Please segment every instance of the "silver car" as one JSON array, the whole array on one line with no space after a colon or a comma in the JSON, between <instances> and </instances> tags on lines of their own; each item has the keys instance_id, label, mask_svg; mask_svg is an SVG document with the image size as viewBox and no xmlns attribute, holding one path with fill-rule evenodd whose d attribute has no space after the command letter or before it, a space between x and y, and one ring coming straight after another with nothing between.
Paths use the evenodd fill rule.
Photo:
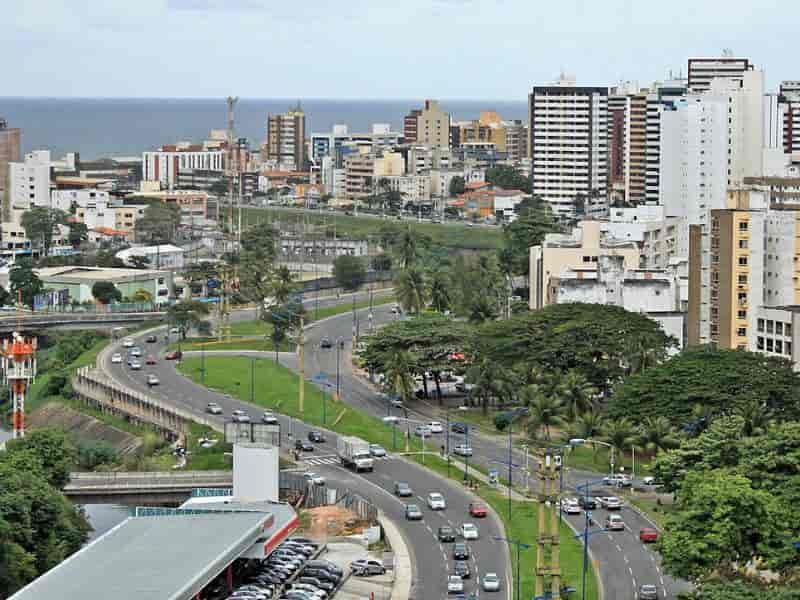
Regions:
<instances>
[{"instance_id":1,"label":"silver car","mask_svg":"<svg viewBox=\"0 0 800 600\"><path fill-rule=\"evenodd\" d=\"M500 580L497 574L492 572L489 572L484 575L482 583L482 587L484 591L491 592L495 592L500 590Z\"/></svg>"}]
</instances>

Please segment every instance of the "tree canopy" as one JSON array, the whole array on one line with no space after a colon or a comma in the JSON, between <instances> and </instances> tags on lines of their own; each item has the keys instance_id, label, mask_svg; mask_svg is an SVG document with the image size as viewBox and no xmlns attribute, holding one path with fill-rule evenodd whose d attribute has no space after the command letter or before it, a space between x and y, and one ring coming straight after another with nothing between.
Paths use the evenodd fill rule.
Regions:
<instances>
[{"instance_id":1,"label":"tree canopy","mask_svg":"<svg viewBox=\"0 0 800 600\"><path fill-rule=\"evenodd\" d=\"M515 189L523 191L527 193L531 193L532 187L530 179L525 176L512 166L506 165L496 165L498 166L487 168L485 177L486 181L498 187L505 189Z\"/></svg>"},{"instance_id":2,"label":"tree canopy","mask_svg":"<svg viewBox=\"0 0 800 600\"><path fill-rule=\"evenodd\" d=\"M169 204L155 200L149 202L142 216L135 222L135 230L137 238L152 244L158 244L175 241L180 223L180 207L174 204Z\"/></svg>"},{"instance_id":3,"label":"tree canopy","mask_svg":"<svg viewBox=\"0 0 800 600\"><path fill-rule=\"evenodd\" d=\"M662 357L677 341L666 335L655 321L641 314L630 312L618 306L572 303L551 305L539 310L513 315L510 319L487 323L481 327L476 338L477 353L505 365L528 371L532 366L545 371L563 372L574 370L581 375L598 390L606 390L626 373L630 349L637 345L646 346L655 356Z\"/></svg>"},{"instance_id":4,"label":"tree canopy","mask_svg":"<svg viewBox=\"0 0 800 600\"><path fill-rule=\"evenodd\" d=\"M200 328L205 323L203 319L209 312L208 304L193 300L187 300L174 304L168 308L167 313L169 321L179 328L182 338L185 338L187 331L192 328Z\"/></svg>"},{"instance_id":5,"label":"tree canopy","mask_svg":"<svg viewBox=\"0 0 800 600\"><path fill-rule=\"evenodd\" d=\"M244 230L242 234L239 275L239 280L241 293L249 300L261 305L265 299L273 295L274 264L276 257L276 246L277 233L271 223L260 223Z\"/></svg>"},{"instance_id":6,"label":"tree canopy","mask_svg":"<svg viewBox=\"0 0 800 600\"><path fill-rule=\"evenodd\" d=\"M529 275L529 253L532 246L540 245L547 233L558 232L560 228L552 211L547 203L537 198L522 201L517 208L518 218L503 227L503 245L499 252L499 259L504 271L514 275Z\"/></svg>"},{"instance_id":7,"label":"tree canopy","mask_svg":"<svg viewBox=\"0 0 800 600\"><path fill-rule=\"evenodd\" d=\"M453 197L465 193L465 182L464 177L460 176L455 176L450 180L448 192L450 196Z\"/></svg>"},{"instance_id":8,"label":"tree canopy","mask_svg":"<svg viewBox=\"0 0 800 600\"><path fill-rule=\"evenodd\" d=\"M54 232L58 231L57 226L66 224L68 215L63 211L46 207L34 207L23 213L21 220L21 224L32 244L36 243L40 244L43 256L48 256L52 243Z\"/></svg>"},{"instance_id":9,"label":"tree canopy","mask_svg":"<svg viewBox=\"0 0 800 600\"><path fill-rule=\"evenodd\" d=\"M637 420L647 416L664 416L677 425L683 425L692 420L694 407L701 405L707 414L730 413L751 403L763 406L778 419L800 419L800 378L794 373L790 364L780 359L746 351L714 349L708 346L688 349L664 362L628 378L616 387L607 412L613 417L627 416Z\"/></svg>"},{"instance_id":10,"label":"tree canopy","mask_svg":"<svg viewBox=\"0 0 800 600\"><path fill-rule=\"evenodd\" d=\"M366 271L364 263L360 257L348 255L341 255L334 260L333 269L333 274L338 286L342 288L346 291L353 291L359 288L363 283L366 276Z\"/></svg>"},{"instance_id":11,"label":"tree canopy","mask_svg":"<svg viewBox=\"0 0 800 600\"><path fill-rule=\"evenodd\" d=\"M101 280L94 283L91 290L92 296L99 302L104 305L110 304L113 301L120 302L122 299L122 295L120 291L112 282Z\"/></svg>"},{"instance_id":12,"label":"tree canopy","mask_svg":"<svg viewBox=\"0 0 800 600\"><path fill-rule=\"evenodd\" d=\"M9 272L9 277L10 289L15 300L20 296L23 303L33 309L35 297L43 291L44 285L33 269L32 262L28 259L18 259Z\"/></svg>"}]
</instances>

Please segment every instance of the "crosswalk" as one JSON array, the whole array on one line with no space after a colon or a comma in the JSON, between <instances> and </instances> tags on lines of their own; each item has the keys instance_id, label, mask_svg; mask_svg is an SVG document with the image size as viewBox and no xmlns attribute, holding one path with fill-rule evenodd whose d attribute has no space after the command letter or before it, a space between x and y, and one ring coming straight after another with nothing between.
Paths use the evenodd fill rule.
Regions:
<instances>
[{"instance_id":1,"label":"crosswalk","mask_svg":"<svg viewBox=\"0 0 800 600\"><path fill-rule=\"evenodd\" d=\"M334 455L322 455L313 457L303 458L301 461L307 465L315 465L313 466L339 464L340 460L338 456ZM393 456L388 455L383 457L373 457L373 461L382 461L391 460Z\"/></svg>"}]
</instances>

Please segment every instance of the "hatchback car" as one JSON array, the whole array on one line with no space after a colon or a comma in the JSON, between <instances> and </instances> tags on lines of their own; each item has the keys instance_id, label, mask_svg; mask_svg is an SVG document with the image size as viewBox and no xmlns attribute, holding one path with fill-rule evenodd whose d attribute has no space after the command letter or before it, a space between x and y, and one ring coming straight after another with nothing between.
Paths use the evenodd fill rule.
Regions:
<instances>
[{"instance_id":1,"label":"hatchback car","mask_svg":"<svg viewBox=\"0 0 800 600\"><path fill-rule=\"evenodd\" d=\"M438 434L443 432L443 427L441 423L437 421L432 421L427 424L427 426L433 434Z\"/></svg>"},{"instance_id":2,"label":"hatchback car","mask_svg":"<svg viewBox=\"0 0 800 600\"><path fill-rule=\"evenodd\" d=\"M350 565L354 575L363 576L380 575L385 573L386 569L381 562L373 559L360 559L352 562Z\"/></svg>"},{"instance_id":3,"label":"hatchback car","mask_svg":"<svg viewBox=\"0 0 800 600\"><path fill-rule=\"evenodd\" d=\"M206 411L210 414L218 415L223 413L222 407L218 404L214 402L210 402L207 404Z\"/></svg>"},{"instance_id":4,"label":"hatchback car","mask_svg":"<svg viewBox=\"0 0 800 600\"><path fill-rule=\"evenodd\" d=\"M581 514L581 508L576 498L563 498L560 503L560 507L562 512L569 515L574 514Z\"/></svg>"},{"instance_id":5,"label":"hatchback car","mask_svg":"<svg viewBox=\"0 0 800 600\"><path fill-rule=\"evenodd\" d=\"M656 585L650 584L642 584L639 588L638 596L639 600L658 600L658 591Z\"/></svg>"},{"instance_id":6,"label":"hatchback car","mask_svg":"<svg viewBox=\"0 0 800 600\"><path fill-rule=\"evenodd\" d=\"M142 353L140 348L135 346L131 348L130 347L129 354L130 356L135 357L141 357Z\"/></svg>"},{"instance_id":7,"label":"hatchback car","mask_svg":"<svg viewBox=\"0 0 800 600\"><path fill-rule=\"evenodd\" d=\"M374 457L385 457L387 454L385 449L381 446L377 444L370 444L369 448L370 454Z\"/></svg>"},{"instance_id":8,"label":"hatchback car","mask_svg":"<svg viewBox=\"0 0 800 600\"><path fill-rule=\"evenodd\" d=\"M305 452L314 452L314 446L309 442L305 440L297 439L295 442L295 449Z\"/></svg>"},{"instance_id":9,"label":"hatchback car","mask_svg":"<svg viewBox=\"0 0 800 600\"><path fill-rule=\"evenodd\" d=\"M423 517L422 512L419 507L415 504L409 504L405 506L405 516L406 520L422 520Z\"/></svg>"},{"instance_id":10,"label":"hatchback car","mask_svg":"<svg viewBox=\"0 0 800 600\"><path fill-rule=\"evenodd\" d=\"M121 353L115 353L114 355L113 353L111 360L112 364L121 364L123 361L123 357Z\"/></svg>"},{"instance_id":11,"label":"hatchback car","mask_svg":"<svg viewBox=\"0 0 800 600\"><path fill-rule=\"evenodd\" d=\"M307 472L303 474L304 480L315 485L325 485L326 481L324 477L313 472Z\"/></svg>"},{"instance_id":12,"label":"hatchback car","mask_svg":"<svg viewBox=\"0 0 800 600\"><path fill-rule=\"evenodd\" d=\"M491 592L495 592L500 590L500 580L497 574L492 572L488 572L483 577L482 586L484 591Z\"/></svg>"},{"instance_id":13,"label":"hatchback car","mask_svg":"<svg viewBox=\"0 0 800 600\"><path fill-rule=\"evenodd\" d=\"M465 543L456 543L453 548L453 559L458 560L466 560L470 558L470 553L468 547Z\"/></svg>"},{"instance_id":14,"label":"hatchback car","mask_svg":"<svg viewBox=\"0 0 800 600\"><path fill-rule=\"evenodd\" d=\"M153 334L146 336L146 343L155 343L157 340L157 336Z\"/></svg>"},{"instance_id":15,"label":"hatchback car","mask_svg":"<svg viewBox=\"0 0 800 600\"><path fill-rule=\"evenodd\" d=\"M320 348L324 349L328 349L332 348L332 343L330 339L326 337L323 337L320 342Z\"/></svg>"},{"instance_id":16,"label":"hatchback car","mask_svg":"<svg viewBox=\"0 0 800 600\"><path fill-rule=\"evenodd\" d=\"M144 362L148 365L154 365L158 362L155 356L151 354L148 354Z\"/></svg>"},{"instance_id":17,"label":"hatchback car","mask_svg":"<svg viewBox=\"0 0 800 600\"><path fill-rule=\"evenodd\" d=\"M417 425L414 431L414 435L420 437L431 437L432 433L431 429L426 425Z\"/></svg>"},{"instance_id":18,"label":"hatchback car","mask_svg":"<svg viewBox=\"0 0 800 600\"><path fill-rule=\"evenodd\" d=\"M457 455L466 457L470 457L473 455L473 451L471 447L467 445L463 444L459 444L454 447L453 452Z\"/></svg>"},{"instance_id":19,"label":"hatchback car","mask_svg":"<svg viewBox=\"0 0 800 600\"><path fill-rule=\"evenodd\" d=\"M154 374L149 374L147 377L147 382L148 386L152 386L159 385L160 381L158 377Z\"/></svg>"},{"instance_id":20,"label":"hatchback car","mask_svg":"<svg viewBox=\"0 0 800 600\"><path fill-rule=\"evenodd\" d=\"M590 496L580 496L578 499L578 503L580 507L586 510L593 510L597 508L597 503L594 497Z\"/></svg>"},{"instance_id":21,"label":"hatchback car","mask_svg":"<svg viewBox=\"0 0 800 600\"><path fill-rule=\"evenodd\" d=\"M611 531L624 531L625 527L624 521L622 519L619 515L608 515L604 522L604 529Z\"/></svg>"},{"instance_id":22,"label":"hatchback car","mask_svg":"<svg viewBox=\"0 0 800 600\"><path fill-rule=\"evenodd\" d=\"M444 497L441 493L437 492L430 492L427 497L427 504L431 510L446 510L446 502Z\"/></svg>"},{"instance_id":23,"label":"hatchback car","mask_svg":"<svg viewBox=\"0 0 800 600\"><path fill-rule=\"evenodd\" d=\"M448 577L447 587L448 593L462 593L464 590L464 585L463 581L461 577L457 575L453 575Z\"/></svg>"},{"instance_id":24,"label":"hatchback car","mask_svg":"<svg viewBox=\"0 0 800 600\"><path fill-rule=\"evenodd\" d=\"M122 343L123 347L127 348L131 348L135 345L134 344L133 340L130 338L125 338Z\"/></svg>"},{"instance_id":25,"label":"hatchback car","mask_svg":"<svg viewBox=\"0 0 800 600\"><path fill-rule=\"evenodd\" d=\"M262 423L269 424L278 424L278 420L273 413L269 412L263 412L261 419Z\"/></svg>"},{"instance_id":26,"label":"hatchback car","mask_svg":"<svg viewBox=\"0 0 800 600\"><path fill-rule=\"evenodd\" d=\"M641 542L648 543L658 542L658 531L653 528L641 528L639 534L639 538Z\"/></svg>"},{"instance_id":27,"label":"hatchback car","mask_svg":"<svg viewBox=\"0 0 800 600\"><path fill-rule=\"evenodd\" d=\"M315 430L308 433L307 437L310 442L319 443L324 443L325 439L322 433Z\"/></svg>"},{"instance_id":28,"label":"hatchback car","mask_svg":"<svg viewBox=\"0 0 800 600\"><path fill-rule=\"evenodd\" d=\"M461 434L465 434L467 431L467 424L460 422L453 422L450 426L452 432Z\"/></svg>"},{"instance_id":29,"label":"hatchback car","mask_svg":"<svg viewBox=\"0 0 800 600\"><path fill-rule=\"evenodd\" d=\"M475 502L471 502L469 505L469 513L472 517L479 518L485 518L488 512L486 507L483 503Z\"/></svg>"},{"instance_id":30,"label":"hatchback car","mask_svg":"<svg viewBox=\"0 0 800 600\"><path fill-rule=\"evenodd\" d=\"M141 370L142 366L140 361L138 359L132 358L133 359L129 359L128 363L129 367L133 370Z\"/></svg>"},{"instance_id":31,"label":"hatchback car","mask_svg":"<svg viewBox=\"0 0 800 600\"><path fill-rule=\"evenodd\" d=\"M232 417L231 417L234 422L243 423L250 423L250 417L245 411L236 409L232 413Z\"/></svg>"},{"instance_id":32,"label":"hatchback car","mask_svg":"<svg viewBox=\"0 0 800 600\"><path fill-rule=\"evenodd\" d=\"M168 360L180 360L182 357L182 352L177 350L172 351L168 352L165 355L165 359Z\"/></svg>"},{"instance_id":33,"label":"hatchback car","mask_svg":"<svg viewBox=\"0 0 800 600\"><path fill-rule=\"evenodd\" d=\"M479 538L479 531L477 526L471 523L463 523L461 527L459 532L461 536L466 540L474 540Z\"/></svg>"},{"instance_id":34,"label":"hatchback car","mask_svg":"<svg viewBox=\"0 0 800 600\"><path fill-rule=\"evenodd\" d=\"M410 487L407 482L395 482L394 487L394 494L399 497L409 497L413 495L413 491Z\"/></svg>"},{"instance_id":35,"label":"hatchback car","mask_svg":"<svg viewBox=\"0 0 800 600\"><path fill-rule=\"evenodd\" d=\"M622 501L618 498L614 496L608 496L599 498L599 503L605 508L610 511L613 510L620 510L622 507Z\"/></svg>"},{"instance_id":36,"label":"hatchback car","mask_svg":"<svg viewBox=\"0 0 800 600\"><path fill-rule=\"evenodd\" d=\"M468 579L471 577L471 573L468 562L464 561L456 561L454 564L454 574L464 579Z\"/></svg>"}]
</instances>

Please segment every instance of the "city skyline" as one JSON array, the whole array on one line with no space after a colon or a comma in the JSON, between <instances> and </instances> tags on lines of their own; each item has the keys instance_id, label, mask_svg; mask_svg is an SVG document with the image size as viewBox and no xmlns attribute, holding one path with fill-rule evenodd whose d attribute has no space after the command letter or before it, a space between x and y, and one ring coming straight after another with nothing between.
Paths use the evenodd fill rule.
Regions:
<instances>
[{"instance_id":1,"label":"city skyline","mask_svg":"<svg viewBox=\"0 0 800 600\"><path fill-rule=\"evenodd\" d=\"M210 0L145 0L134 5L43 0L36 6L6 6L8 28L0 44L0 55L25 57L9 65L3 96L136 97L222 97L234 88L239 96L253 98L350 98L393 99L435 97L443 99L523 98L534 84L548 84L562 71L575 74L580 84L613 85L620 80L636 80L642 85L685 71L688 56L717 56L727 47L737 56L751 56L757 66L767 67L767 88L775 88L781 79L794 79L791 57L784 52L783 43L800 14L800 7L784 0L763 3L745 2L732 6L715 0L697 5L681 1L653 9L622 0L600 7L578 0L540 8L518 0L487 1L459 0L412 1L401 6L356 1L336 8L320 1L305 5L302 15L288 5L272 6L259 0L238 0L224 3ZM54 61L55 49L68 60Z\"/></svg>"}]
</instances>

